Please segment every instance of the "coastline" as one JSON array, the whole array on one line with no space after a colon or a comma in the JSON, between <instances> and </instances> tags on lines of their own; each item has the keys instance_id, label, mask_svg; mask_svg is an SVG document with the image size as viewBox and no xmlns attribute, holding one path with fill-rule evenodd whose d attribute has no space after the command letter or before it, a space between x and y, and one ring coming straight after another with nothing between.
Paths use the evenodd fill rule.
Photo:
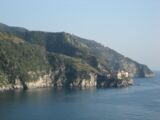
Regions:
<instances>
[{"instance_id":1,"label":"coastline","mask_svg":"<svg viewBox=\"0 0 160 120\"><path fill-rule=\"evenodd\" d=\"M99 88L124 88L130 86L132 86L134 82L134 80L132 79L127 79L123 80L115 81L111 83L107 83L107 84L103 82L102 83L98 85L97 81L92 81L86 82L86 80L82 80L81 84L79 85L72 85L74 84L67 86L62 85L56 86L50 81L46 81L46 79L44 80L39 80L35 82L27 82L24 84L23 85L20 81L16 81L16 84L12 84L2 85L0 88L0 92L8 91L21 90L33 89L34 87L34 89L39 88L45 88L49 87L50 88L54 87L59 88L59 87L64 88L62 87L78 88L90 88L94 87Z\"/></svg>"}]
</instances>

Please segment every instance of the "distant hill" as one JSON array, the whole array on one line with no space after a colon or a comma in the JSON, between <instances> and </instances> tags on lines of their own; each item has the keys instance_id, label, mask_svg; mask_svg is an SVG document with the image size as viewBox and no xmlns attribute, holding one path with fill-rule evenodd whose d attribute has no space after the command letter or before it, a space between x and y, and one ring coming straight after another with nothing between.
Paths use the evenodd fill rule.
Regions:
<instances>
[{"instance_id":1,"label":"distant hill","mask_svg":"<svg viewBox=\"0 0 160 120\"><path fill-rule=\"evenodd\" d=\"M30 31L24 28L18 27L11 27L4 24L0 23L0 86L10 85L10 88L27 87L25 88L34 87L41 87L53 85L54 86L86 86L96 86L115 87L119 85L126 86L130 83L128 82L117 81L115 76L118 71L124 71L128 72L130 77L149 77L153 75L153 72L145 65L140 64L130 59L125 57L119 53L94 41L81 38L77 36L68 33L62 32L57 32L57 33L37 31Z\"/></svg>"}]
</instances>

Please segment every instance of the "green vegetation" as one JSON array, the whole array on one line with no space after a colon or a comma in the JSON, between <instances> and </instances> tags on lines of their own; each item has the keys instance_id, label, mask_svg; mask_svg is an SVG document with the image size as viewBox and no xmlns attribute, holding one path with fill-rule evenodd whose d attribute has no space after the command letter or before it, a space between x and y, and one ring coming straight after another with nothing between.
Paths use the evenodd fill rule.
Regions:
<instances>
[{"instance_id":1,"label":"green vegetation","mask_svg":"<svg viewBox=\"0 0 160 120\"><path fill-rule=\"evenodd\" d=\"M127 71L135 76L140 77L138 76L144 77L152 73L147 67L127 58L113 50L93 41L88 40L63 32L55 33L36 31L29 31L23 28L14 27L10 27L2 24L0 24L0 86L10 83L14 84L17 77L23 82L28 81L33 81L38 79L39 77L50 73L50 71L53 73L55 81L61 79L59 80L64 80L64 84L68 84L78 78L86 79L90 78L89 73L101 74L100 80L106 80L106 75L109 73L113 73L119 70L123 70Z\"/></svg>"},{"instance_id":2,"label":"green vegetation","mask_svg":"<svg viewBox=\"0 0 160 120\"><path fill-rule=\"evenodd\" d=\"M6 40L11 41L16 43L20 43L25 42L20 38L19 38L12 34L4 32L0 32L0 40Z\"/></svg>"},{"instance_id":3,"label":"green vegetation","mask_svg":"<svg viewBox=\"0 0 160 120\"><path fill-rule=\"evenodd\" d=\"M89 77L89 73L92 72L96 73L97 71L96 69L92 67L83 60L79 58L75 58L60 54L52 54L54 53L50 54L49 53L48 58L49 62L52 68L53 73L54 72L58 70L60 70L59 74L56 75L56 79L58 79L63 73L66 79L67 79L67 83L65 84L67 84L71 82L72 82L79 77L79 78L84 79L88 79Z\"/></svg>"},{"instance_id":4,"label":"green vegetation","mask_svg":"<svg viewBox=\"0 0 160 120\"><path fill-rule=\"evenodd\" d=\"M46 53L44 49L36 45L31 45L30 43L22 42L24 43L19 43L12 41L4 40L0 39L0 64L1 78L1 82L3 78L4 80L4 76L8 76L7 77L9 83L14 83L16 78L18 77L22 80L24 81L26 80L30 80L28 73L30 71L37 72L37 76L40 74L47 72L49 68L48 62L45 56L46 56ZM4 34L5 38L7 38L11 39L10 36L5 36L8 34ZM40 71L40 73L39 73L36 71Z\"/></svg>"}]
</instances>

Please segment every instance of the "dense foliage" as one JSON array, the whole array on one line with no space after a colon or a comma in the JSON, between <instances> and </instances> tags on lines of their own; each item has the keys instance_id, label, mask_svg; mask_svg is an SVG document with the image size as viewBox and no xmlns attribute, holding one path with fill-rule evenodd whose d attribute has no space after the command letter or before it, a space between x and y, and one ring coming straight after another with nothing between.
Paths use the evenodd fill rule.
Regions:
<instances>
[{"instance_id":1,"label":"dense foliage","mask_svg":"<svg viewBox=\"0 0 160 120\"><path fill-rule=\"evenodd\" d=\"M1 73L0 81L6 81L6 78L8 81L6 82L13 83L14 83L16 78L18 77L20 79L25 81L26 80L30 80L28 73L30 71L40 71L37 75L47 72L49 68L47 59L46 58L46 53L44 49L36 45L32 45L29 43L24 42L22 43L16 43L12 41L4 40L0 39L0 75Z\"/></svg>"},{"instance_id":2,"label":"dense foliage","mask_svg":"<svg viewBox=\"0 0 160 120\"><path fill-rule=\"evenodd\" d=\"M134 76L140 77L144 77L149 74L153 74L148 68L148 67L140 64L130 59L125 57L117 52L94 41L87 40L64 32L55 33L36 31L29 31L23 28L15 27L10 27L4 24L0 24L0 85L10 83L14 84L16 79L18 78L22 81L30 81L37 80L39 76L43 76L44 74L48 74L51 70L54 75L54 79L57 80L62 77L66 83L65 84L69 83L78 77L85 78L87 79L90 72L96 73L101 75L105 75L109 73L113 73L119 70L123 70L127 71Z\"/></svg>"}]
</instances>

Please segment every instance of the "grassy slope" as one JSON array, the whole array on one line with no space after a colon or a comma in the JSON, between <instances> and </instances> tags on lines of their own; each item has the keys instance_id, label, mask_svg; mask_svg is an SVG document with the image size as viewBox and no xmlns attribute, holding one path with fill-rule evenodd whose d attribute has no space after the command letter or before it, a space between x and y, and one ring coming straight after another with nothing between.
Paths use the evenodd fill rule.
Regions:
<instances>
[{"instance_id":1,"label":"grassy slope","mask_svg":"<svg viewBox=\"0 0 160 120\"><path fill-rule=\"evenodd\" d=\"M46 58L46 52L43 48L36 45L32 45L29 43L24 42L22 39L15 37L17 36L7 34L5 33L0 33L1 36L4 36L2 37L0 37L0 81L2 84L5 80L5 82L14 83L15 78L18 77L22 80L29 80L28 72L31 71L36 71L34 72L40 71L41 74L47 72L48 68L49 68L48 64L48 60ZM38 73L37 74L38 76Z\"/></svg>"},{"instance_id":2,"label":"grassy slope","mask_svg":"<svg viewBox=\"0 0 160 120\"><path fill-rule=\"evenodd\" d=\"M88 73L93 72L97 72L97 70L88 64L82 59L79 57L75 57L65 56L67 55L51 52L47 52L44 45L32 44L18 37L13 34L4 32L0 32L0 86L5 84L12 83L14 84L16 78L19 77L21 81L24 81L35 80L40 76L44 74L48 74L50 69L54 72L60 69L60 67L65 66L65 71L58 76L60 78L61 74L65 74L66 79L69 80L73 80L77 78L78 76L90 74ZM29 73L30 72L34 73L34 76L30 77ZM72 46L75 50L80 48ZM65 43L64 46L67 44L69 43ZM89 76L85 76L83 77L87 77Z\"/></svg>"},{"instance_id":3,"label":"grassy slope","mask_svg":"<svg viewBox=\"0 0 160 120\"><path fill-rule=\"evenodd\" d=\"M140 77L145 77L145 74L152 74L152 71L146 66L140 64L132 60L127 58L115 51L107 47L105 47L98 43L97 42L88 40L72 35L63 32L59 33L44 32L38 31L29 31L23 28L14 27L10 27L3 24L0 24L0 31L6 32L18 38L28 42L28 45L30 42L33 46L34 44L40 46L46 50L49 53L63 54L65 56L70 56L70 58L75 59L79 59L83 61L82 64L84 63L88 65L88 66L92 66L95 69L97 69L98 63L102 64L104 68L108 71L112 71L123 70L123 69L130 72L130 73L134 73L135 76ZM79 66L78 69L80 68Z\"/></svg>"}]
</instances>

